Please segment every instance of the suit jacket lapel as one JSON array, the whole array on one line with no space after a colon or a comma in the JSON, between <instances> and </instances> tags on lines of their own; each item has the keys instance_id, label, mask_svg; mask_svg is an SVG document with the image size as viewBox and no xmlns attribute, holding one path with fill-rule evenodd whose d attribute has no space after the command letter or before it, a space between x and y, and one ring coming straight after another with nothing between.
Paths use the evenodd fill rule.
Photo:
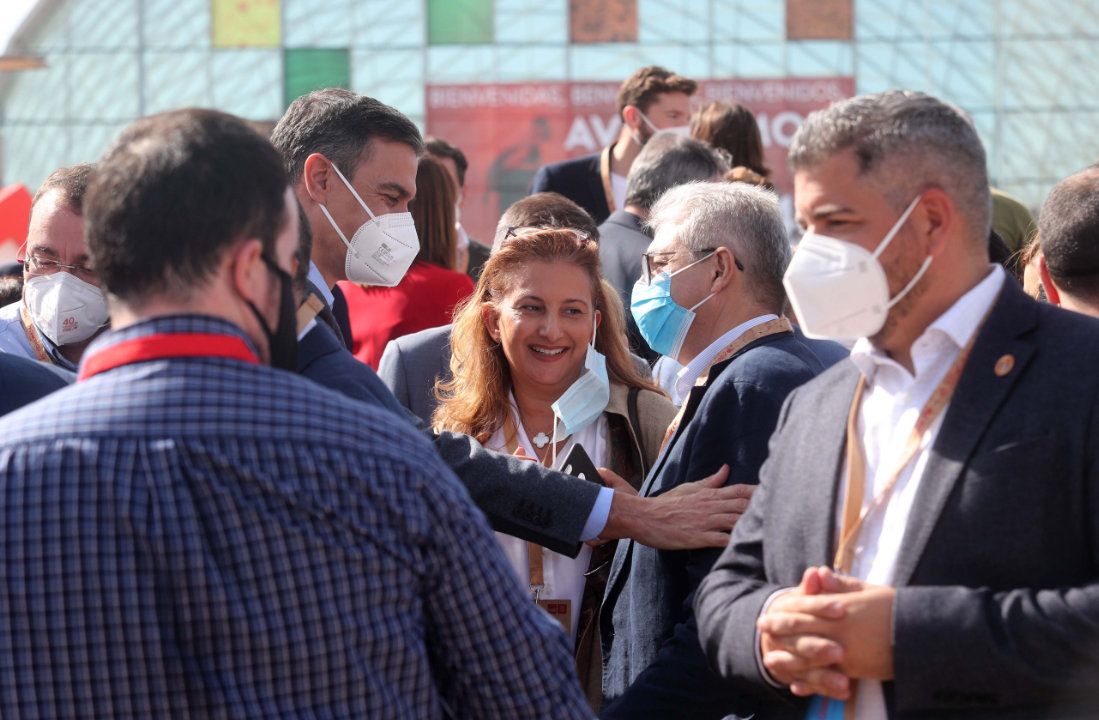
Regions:
<instances>
[{"instance_id":1,"label":"suit jacket lapel","mask_svg":"<svg viewBox=\"0 0 1099 720\"><path fill-rule=\"evenodd\" d=\"M679 418L679 422L674 433L663 445L659 454L643 484L638 494L645 497L651 490L652 486L661 473L670 452L694 416L712 379L709 379L705 385L696 385L692 387L687 398L684 402L682 414Z\"/></svg>"},{"instance_id":2,"label":"suit jacket lapel","mask_svg":"<svg viewBox=\"0 0 1099 720\"><path fill-rule=\"evenodd\" d=\"M908 585L945 504L985 431L1024 369L1034 351L1033 343L1020 337L1036 324L1037 305L1022 292L1010 278L1005 278L1003 287L975 343L945 415L922 477L918 494L909 517L895 571L894 586ZM998 360L1010 355L1015 363L1005 375L999 376L994 370Z\"/></svg>"},{"instance_id":3,"label":"suit jacket lapel","mask_svg":"<svg viewBox=\"0 0 1099 720\"><path fill-rule=\"evenodd\" d=\"M816 446L805 456L812 466L804 468L806 478L821 477L821 482L802 482L800 513L805 524L808 543L806 560L808 565L832 566L835 548L835 522L838 493L844 482L847 419L860 373L854 363L845 363L843 372L835 381L836 391L822 394L819 406L802 410L816 414L817 420L813 425L814 435L812 441Z\"/></svg>"}]
</instances>

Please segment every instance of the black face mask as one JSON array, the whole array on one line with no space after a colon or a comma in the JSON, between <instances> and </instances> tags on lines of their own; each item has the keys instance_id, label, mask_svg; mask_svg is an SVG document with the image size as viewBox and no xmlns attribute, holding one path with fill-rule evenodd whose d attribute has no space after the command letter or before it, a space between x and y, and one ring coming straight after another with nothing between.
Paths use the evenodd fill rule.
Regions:
<instances>
[{"instance_id":1,"label":"black face mask","mask_svg":"<svg viewBox=\"0 0 1099 720\"><path fill-rule=\"evenodd\" d=\"M270 366L292 372L297 370L297 353L298 349L296 311L292 290L292 277L265 255L260 256L267 268L278 278L280 284L278 322L274 332L255 306L250 300L247 304L255 316L267 338L270 357Z\"/></svg>"}]
</instances>

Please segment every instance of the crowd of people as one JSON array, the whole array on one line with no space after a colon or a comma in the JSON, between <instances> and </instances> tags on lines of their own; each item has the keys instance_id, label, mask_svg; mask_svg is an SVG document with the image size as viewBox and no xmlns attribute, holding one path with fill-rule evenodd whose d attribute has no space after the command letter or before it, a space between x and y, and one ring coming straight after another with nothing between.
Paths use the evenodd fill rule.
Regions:
<instances>
[{"instance_id":1,"label":"crowd of people","mask_svg":"<svg viewBox=\"0 0 1099 720\"><path fill-rule=\"evenodd\" d=\"M467 237L459 212L468 159L444 138L425 138L400 111L344 89L317 90L293 102L267 139L241 118L202 108L168 112L132 122L96 163L58 169L35 194L28 238L0 319L0 714L6 717L731 718L1090 718L1099 710L1099 373L1099 170L1091 166L1055 185L1035 221L1018 201L990 187L983 145L964 111L923 93L894 91L842 100L808 116L789 149L800 238L789 237L750 110L717 102L690 113L695 81L649 66L624 81L617 98L622 131L602 152L542 167L528 196L505 207L490 243Z\"/></svg>"}]
</instances>

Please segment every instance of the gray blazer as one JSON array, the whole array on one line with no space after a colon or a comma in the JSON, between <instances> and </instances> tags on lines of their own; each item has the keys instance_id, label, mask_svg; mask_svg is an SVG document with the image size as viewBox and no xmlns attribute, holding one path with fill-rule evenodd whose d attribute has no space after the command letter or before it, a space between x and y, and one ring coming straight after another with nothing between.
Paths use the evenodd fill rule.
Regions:
<instances>
[{"instance_id":1,"label":"gray blazer","mask_svg":"<svg viewBox=\"0 0 1099 720\"><path fill-rule=\"evenodd\" d=\"M449 376L451 325L446 325L395 338L387 344L380 361L378 375L393 393L401 404L429 424L437 403L433 391L437 378Z\"/></svg>"},{"instance_id":2,"label":"gray blazer","mask_svg":"<svg viewBox=\"0 0 1099 720\"><path fill-rule=\"evenodd\" d=\"M910 517L897 566L893 635L895 680L883 685L890 718L1034 718L1099 716L1099 430L1099 321L1032 301L1009 278L983 326L938 435ZM699 589L695 605L703 649L722 676L767 694L757 717L804 719L806 702L766 684L757 665L754 623L766 599L779 588L797 585L806 566L830 565L848 411L859 374L853 363L842 362L793 393L783 408L753 502L735 529L729 545ZM1014 362L1005 374L1006 357Z\"/></svg>"}]
</instances>

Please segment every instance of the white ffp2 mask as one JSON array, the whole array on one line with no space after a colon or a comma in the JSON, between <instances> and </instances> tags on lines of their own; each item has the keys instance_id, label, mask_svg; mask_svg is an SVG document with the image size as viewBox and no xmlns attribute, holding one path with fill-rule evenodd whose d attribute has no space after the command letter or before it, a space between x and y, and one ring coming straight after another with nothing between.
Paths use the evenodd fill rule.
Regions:
<instances>
[{"instance_id":1,"label":"white ffp2 mask","mask_svg":"<svg viewBox=\"0 0 1099 720\"><path fill-rule=\"evenodd\" d=\"M370 218L357 229L350 242L338 226L325 206L319 205L321 211L348 249L345 262L345 270L348 281L384 287L394 287L401 281L421 249L411 212L393 213L376 216L358 194L336 165L332 163L333 169Z\"/></svg>"},{"instance_id":2,"label":"white ffp2 mask","mask_svg":"<svg viewBox=\"0 0 1099 720\"><path fill-rule=\"evenodd\" d=\"M807 233L799 245L784 276L783 283L802 329L808 337L849 341L872 336L881 330L890 309L912 289L929 267L932 257L928 257L905 287L894 297L890 299L887 277L878 259L904 224L922 196L916 196L872 253L853 243L814 233Z\"/></svg>"},{"instance_id":3,"label":"white ffp2 mask","mask_svg":"<svg viewBox=\"0 0 1099 720\"><path fill-rule=\"evenodd\" d=\"M26 281L24 289L24 303L33 322L40 332L56 345L61 346L84 341L91 337L108 322L109 314L105 295L101 289L65 271L60 271L52 274L33 277Z\"/></svg>"}]
</instances>

